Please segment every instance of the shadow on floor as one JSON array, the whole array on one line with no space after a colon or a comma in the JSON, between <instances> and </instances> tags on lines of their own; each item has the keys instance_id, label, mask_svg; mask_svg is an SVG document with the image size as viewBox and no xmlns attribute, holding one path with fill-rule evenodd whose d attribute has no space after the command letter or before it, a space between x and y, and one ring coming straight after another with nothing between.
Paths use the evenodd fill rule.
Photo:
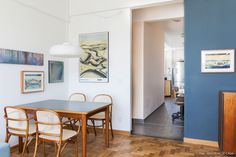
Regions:
<instances>
[{"instance_id":1,"label":"shadow on floor","mask_svg":"<svg viewBox=\"0 0 236 157\"><path fill-rule=\"evenodd\" d=\"M184 124L185 123L181 120L175 120L173 124L171 115L176 112L180 110L178 106L174 104L174 100L170 98L166 98L165 100L165 104L161 106L149 116L145 119L144 123L137 122L133 123L133 129L132 133L134 134L141 135L152 136L157 137L170 139L177 140L183 140Z\"/></svg>"}]
</instances>

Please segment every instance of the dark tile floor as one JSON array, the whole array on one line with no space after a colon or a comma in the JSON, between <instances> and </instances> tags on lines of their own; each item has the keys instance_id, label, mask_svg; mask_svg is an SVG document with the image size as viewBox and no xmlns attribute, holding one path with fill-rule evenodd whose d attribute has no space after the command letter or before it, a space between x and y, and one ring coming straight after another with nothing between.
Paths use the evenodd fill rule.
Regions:
<instances>
[{"instance_id":1,"label":"dark tile floor","mask_svg":"<svg viewBox=\"0 0 236 157\"><path fill-rule=\"evenodd\" d=\"M170 98L166 98L165 100L165 104L161 106L148 117L145 119L144 123L133 123L133 134L151 136L163 138L178 140L183 140L184 124L184 122L180 120L176 120L174 121L176 122L172 123L172 116L171 118L172 113L179 111L179 107L178 106L174 104L174 100Z\"/></svg>"}]
</instances>

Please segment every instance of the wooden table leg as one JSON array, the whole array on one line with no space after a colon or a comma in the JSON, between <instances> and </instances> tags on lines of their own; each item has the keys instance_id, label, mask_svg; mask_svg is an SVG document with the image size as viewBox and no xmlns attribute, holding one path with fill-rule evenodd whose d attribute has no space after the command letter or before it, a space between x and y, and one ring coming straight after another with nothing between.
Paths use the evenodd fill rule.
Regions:
<instances>
[{"instance_id":1,"label":"wooden table leg","mask_svg":"<svg viewBox=\"0 0 236 157\"><path fill-rule=\"evenodd\" d=\"M19 153L22 153L23 149L23 138L19 136L18 139L19 143L18 147Z\"/></svg>"},{"instance_id":2,"label":"wooden table leg","mask_svg":"<svg viewBox=\"0 0 236 157\"><path fill-rule=\"evenodd\" d=\"M86 157L86 152L87 138L87 115L82 115L82 157Z\"/></svg>"},{"instance_id":3,"label":"wooden table leg","mask_svg":"<svg viewBox=\"0 0 236 157\"><path fill-rule=\"evenodd\" d=\"M105 143L108 148L109 146L109 105L106 109L105 114Z\"/></svg>"}]
</instances>

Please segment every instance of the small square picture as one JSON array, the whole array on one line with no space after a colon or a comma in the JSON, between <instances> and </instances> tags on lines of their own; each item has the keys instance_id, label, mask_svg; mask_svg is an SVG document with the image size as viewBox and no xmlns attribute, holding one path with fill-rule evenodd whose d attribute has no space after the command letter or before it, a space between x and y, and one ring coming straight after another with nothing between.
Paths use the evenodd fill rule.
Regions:
<instances>
[{"instance_id":1,"label":"small square picture","mask_svg":"<svg viewBox=\"0 0 236 157\"><path fill-rule=\"evenodd\" d=\"M50 61L48 62L49 66L49 83L55 83L64 82L64 62L60 61Z\"/></svg>"}]
</instances>

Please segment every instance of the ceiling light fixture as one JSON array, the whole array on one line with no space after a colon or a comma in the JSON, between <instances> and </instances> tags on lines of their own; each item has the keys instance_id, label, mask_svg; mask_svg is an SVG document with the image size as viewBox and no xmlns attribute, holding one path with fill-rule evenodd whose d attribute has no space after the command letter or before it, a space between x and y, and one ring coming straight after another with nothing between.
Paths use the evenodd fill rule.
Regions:
<instances>
[{"instance_id":1,"label":"ceiling light fixture","mask_svg":"<svg viewBox=\"0 0 236 157\"><path fill-rule=\"evenodd\" d=\"M69 58L79 57L81 52L84 51L78 46L74 46L71 44L67 42L65 42L65 43L57 45L52 46L49 51L50 55L58 57L62 57Z\"/></svg>"}]
</instances>

